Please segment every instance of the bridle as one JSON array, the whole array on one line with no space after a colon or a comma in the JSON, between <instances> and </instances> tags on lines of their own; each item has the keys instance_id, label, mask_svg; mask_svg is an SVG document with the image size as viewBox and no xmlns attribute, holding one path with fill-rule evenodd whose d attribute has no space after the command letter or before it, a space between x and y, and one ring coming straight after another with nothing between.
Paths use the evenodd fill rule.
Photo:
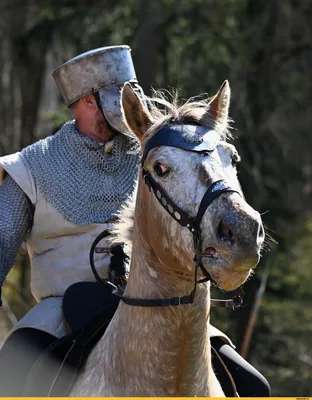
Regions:
<instances>
[{"instance_id":1,"label":"bridle","mask_svg":"<svg viewBox=\"0 0 312 400\"><path fill-rule=\"evenodd\" d=\"M218 133L204 126L196 125L179 125L175 124L165 126L152 136L146 144L141 161L141 169L144 182L153 193L160 204L171 216L177 222L183 227L185 227L192 233L195 252L194 259L194 287L191 293L187 295L161 299L148 299L134 298L125 296L121 290L115 286L113 293L119 296L122 301L128 305L146 307L173 306L184 304L192 304L194 300L197 284L209 281L216 284L204 266L202 260L203 257L209 257L209 255L202 252L202 235L200 225L205 212L211 203L222 194L226 192L237 192L241 197L241 193L236 189L232 187L224 180L219 180L212 183L206 191L202 199L196 216L193 217L176 205L159 183L155 181L149 172L145 169L144 164L150 150L156 147L165 146L180 148L187 151L196 152L213 152L220 141L220 137ZM225 300L211 300L211 305L216 306L236 308L242 305L242 290L240 287L238 295L231 299ZM187 133L195 133L199 139L193 142L185 138ZM205 277L197 281L198 268L200 269Z\"/></svg>"}]
</instances>

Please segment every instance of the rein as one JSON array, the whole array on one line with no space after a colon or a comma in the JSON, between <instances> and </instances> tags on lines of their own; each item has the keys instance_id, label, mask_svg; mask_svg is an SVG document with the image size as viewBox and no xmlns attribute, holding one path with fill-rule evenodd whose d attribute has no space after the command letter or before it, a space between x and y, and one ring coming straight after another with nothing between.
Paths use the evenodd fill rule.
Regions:
<instances>
[{"instance_id":1,"label":"rein","mask_svg":"<svg viewBox=\"0 0 312 400\"><path fill-rule=\"evenodd\" d=\"M150 150L156 147L163 146L170 146L193 152L212 152L216 147L220 139L218 134L207 127L194 125L171 125L160 129L147 143L141 161L141 167L143 179L150 191L152 190L156 198L163 208L170 214L172 218L182 226L187 228L192 233L195 252L194 259L195 268L194 271L194 287L191 293L187 295L161 299L149 299L135 298L124 296L122 288L115 285L109 281L107 283L114 287L113 293L119 297L125 304L133 306L150 307L175 306L183 304L192 304L194 301L197 284L203 283L209 281L216 283L204 266L202 262L202 257L214 257L202 252L202 237L200 225L205 212L211 203L222 194L226 192L235 192L242 195L237 189L233 188L224 180L219 180L212 183L206 191L202 199L196 216L192 217L174 203L161 186L153 179L151 175L144 167L144 163ZM233 299L221 300L211 299L211 306L228 307L234 309L241 306L242 302L242 289L240 288L238 293ZM182 135L190 131L194 134L194 129L201 134L200 140L193 142L188 141ZM94 250L96 245L103 237L93 243L90 253L90 261L93 272L97 280L101 280L94 267L94 263L91 254L92 249ZM205 277L197 281L198 268L200 269Z\"/></svg>"}]
</instances>

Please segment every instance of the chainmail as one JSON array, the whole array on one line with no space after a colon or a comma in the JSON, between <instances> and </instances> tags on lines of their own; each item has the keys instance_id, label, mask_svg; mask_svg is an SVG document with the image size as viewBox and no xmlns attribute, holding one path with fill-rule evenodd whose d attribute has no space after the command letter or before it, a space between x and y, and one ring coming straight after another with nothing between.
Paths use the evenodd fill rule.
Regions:
<instances>
[{"instance_id":1,"label":"chainmail","mask_svg":"<svg viewBox=\"0 0 312 400\"><path fill-rule=\"evenodd\" d=\"M74 121L66 122L55 135L39 141L34 144L23 149L21 153L25 163L29 168L39 189L43 195L67 220L76 225L87 225L91 223L103 223L113 217L134 189L137 177L140 153L138 146L134 144L134 140L120 134L115 136L112 153L106 153L103 147L96 141L79 133L76 128Z\"/></svg>"},{"instance_id":2,"label":"chainmail","mask_svg":"<svg viewBox=\"0 0 312 400\"><path fill-rule=\"evenodd\" d=\"M10 176L8 174L0 187L0 260L0 305L1 303L1 287L3 282L14 263L17 253L31 226L32 218L29 205L30 201L25 194Z\"/></svg>"}]
</instances>

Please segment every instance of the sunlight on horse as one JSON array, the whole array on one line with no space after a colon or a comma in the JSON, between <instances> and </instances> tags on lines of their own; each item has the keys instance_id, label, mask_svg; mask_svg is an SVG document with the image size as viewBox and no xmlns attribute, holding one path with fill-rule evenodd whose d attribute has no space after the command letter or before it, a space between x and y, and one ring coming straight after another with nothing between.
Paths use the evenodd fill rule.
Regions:
<instances>
[{"instance_id":1,"label":"sunlight on horse","mask_svg":"<svg viewBox=\"0 0 312 400\"><path fill-rule=\"evenodd\" d=\"M250 275L251 269L257 265L264 239L264 233L260 216L243 198L237 177L235 165L239 158L233 145L226 143L228 132L228 112L230 97L230 89L227 80L210 101L190 101L180 107L159 98L160 108L155 107L156 100L151 101L149 113L129 85L125 85L122 98L126 122L141 142L143 152L149 140L165 126L206 126L218 134L218 141L211 151L200 152L188 151L172 146L157 146L149 151L144 162L144 168L177 206L191 217L196 216L203 197L208 189L214 182L222 180L229 182L233 190L222 193L207 207L200 222L202 263L214 281L224 290L233 290L241 285ZM121 301L112 321L92 352L82 373L71 392L71 396L225 396L212 368L209 332L210 297L210 282L197 285L194 303L169 307L144 307L127 305ZM132 238L132 251L129 277L125 295L130 298L149 299L164 299L191 293L194 287L194 243L191 231L182 226L174 219L165 199L159 201L140 175L136 202ZM121 216L120 232L127 225ZM131 212L126 210L127 220L131 220ZM198 278L204 277L200 270ZM191 137L184 140L198 140Z\"/></svg>"}]
</instances>

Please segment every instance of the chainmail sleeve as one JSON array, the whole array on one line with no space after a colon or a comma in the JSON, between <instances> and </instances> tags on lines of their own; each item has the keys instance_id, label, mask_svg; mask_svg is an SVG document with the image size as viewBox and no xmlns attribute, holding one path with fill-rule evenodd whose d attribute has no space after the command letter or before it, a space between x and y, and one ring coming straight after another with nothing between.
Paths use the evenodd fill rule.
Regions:
<instances>
[{"instance_id":1,"label":"chainmail sleeve","mask_svg":"<svg viewBox=\"0 0 312 400\"><path fill-rule=\"evenodd\" d=\"M3 282L14 263L18 251L23 241L26 237L28 231L31 227L32 222L33 212L30 201L26 195L11 177L8 174L0 187L0 269L0 306L1 304L1 289Z\"/></svg>"}]
</instances>

